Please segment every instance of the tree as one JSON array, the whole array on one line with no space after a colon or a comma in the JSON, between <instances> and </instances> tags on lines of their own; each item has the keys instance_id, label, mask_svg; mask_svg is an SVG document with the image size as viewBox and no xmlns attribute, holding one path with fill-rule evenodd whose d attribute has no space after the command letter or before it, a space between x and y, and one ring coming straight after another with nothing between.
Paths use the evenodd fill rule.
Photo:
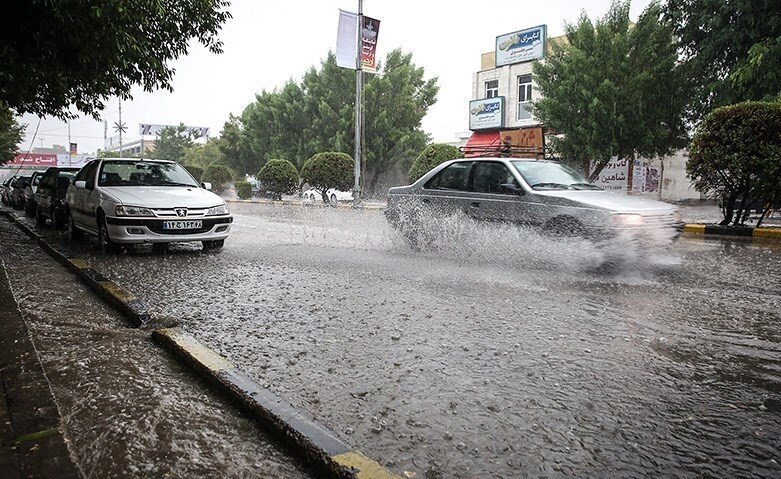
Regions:
<instances>
[{"instance_id":1,"label":"tree","mask_svg":"<svg viewBox=\"0 0 781 479\"><path fill-rule=\"evenodd\" d=\"M98 159L99 158L118 158L121 156L120 155L118 151L108 150L103 149L105 150L99 150L97 154Z\"/></svg>"},{"instance_id":2,"label":"tree","mask_svg":"<svg viewBox=\"0 0 781 479\"><path fill-rule=\"evenodd\" d=\"M171 83L174 71L169 62L187 54L194 39L214 53L222 53L222 43L216 38L221 26L231 16L225 9L230 3L226 0L198 0L178 1L136 0L132 2L93 0L69 1L5 0L0 22L0 99L20 114L31 113L40 116L55 116L63 119L76 117L68 110L72 107L97 119L109 96L118 96L128 100L132 86L140 84L147 92L159 89L172 90Z\"/></svg>"},{"instance_id":3,"label":"tree","mask_svg":"<svg viewBox=\"0 0 781 479\"><path fill-rule=\"evenodd\" d=\"M207 166L204 170L202 178L204 182L210 182L215 191L220 191L229 183L234 179L233 172L227 167L223 165L213 164Z\"/></svg>"},{"instance_id":4,"label":"tree","mask_svg":"<svg viewBox=\"0 0 781 479\"><path fill-rule=\"evenodd\" d=\"M247 199L251 198L252 194L252 186L249 182L241 180L242 181L236 181L234 186L236 190L237 196L241 199Z\"/></svg>"},{"instance_id":5,"label":"tree","mask_svg":"<svg viewBox=\"0 0 781 479\"><path fill-rule=\"evenodd\" d=\"M258 94L254 102L247 106L240 117L231 117L222 130L222 138L226 140L225 150L230 165L235 157L238 171L258 171L249 167L255 163L257 169L271 158L288 158L299 167L315 153L326 151L354 152L354 71L337 67L334 54L330 53L318 68L311 67L299 82L288 81L282 89ZM372 180L367 189L374 190L380 176L394 169L406 171L417 154L429 141L420 124L429 107L435 103L438 90L436 78L425 80L423 69L412 62L412 55L395 50L388 54L379 75L364 74L364 111L365 125L364 166Z\"/></svg>"},{"instance_id":6,"label":"tree","mask_svg":"<svg viewBox=\"0 0 781 479\"><path fill-rule=\"evenodd\" d=\"M747 102L717 109L708 115L698 129L692 141L687 169L687 173L697 190L718 197L724 216L722 224L742 225L747 218L750 210L759 207L764 211L758 226L767 212L766 205L781 200L781 102Z\"/></svg>"},{"instance_id":7,"label":"tree","mask_svg":"<svg viewBox=\"0 0 781 479\"><path fill-rule=\"evenodd\" d=\"M418 156L412 164L409 170L409 178L410 182L414 182L426 173L443 162L462 157L460 151L455 147L450 145L438 143L434 143L427 146Z\"/></svg>"},{"instance_id":8,"label":"tree","mask_svg":"<svg viewBox=\"0 0 781 479\"><path fill-rule=\"evenodd\" d=\"M679 65L671 26L662 20L660 7L654 2L643 12L635 25L630 27L628 2L613 2L608 14L594 23L583 13L575 25L565 25L566 41L552 43L552 51L544 63L535 63L533 67L535 81L543 97L534 104L534 114L551 130L561 135L551 136L552 148L562 157L586 164L594 160L596 166L591 175L592 181L612 158L633 160L636 156L651 157L667 155L688 143L684 113L687 102L686 83Z\"/></svg>"},{"instance_id":9,"label":"tree","mask_svg":"<svg viewBox=\"0 0 781 479\"><path fill-rule=\"evenodd\" d=\"M674 27L674 33L679 39L679 49L689 75L695 87L691 100L691 119L697 121L714 108L749 100L777 99L781 93L781 3L775 0L668 0L664 4L664 14Z\"/></svg>"},{"instance_id":10,"label":"tree","mask_svg":"<svg viewBox=\"0 0 781 479\"><path fill-rule=\"evenodd\" d=\"M201 182L204 175L204 168L198 166L190 165L186 165L185 163L184 168L199 182Z\"/></svg>"},{"instance_id":11,"label":"tree","mask_svg":"<svg viewBox=\"0 0 781 479\"><path fill-rule=\"evenodd\" d=\"M13 111L0 101L0 165L4 164L12 160L17 152L18 146L22 140L22 136L24 129L17 121Z\"/></svg>"},{"instance_id":12,"label":"tree","mask_svg":"<svg viewBox=\"0 0 781 479\"><path fill-rule=\"evenodd\" d=\"M210 164L226 164L226 158L220 147L221 139L212 139L203 144L192 144L184 150L180 161L184 165L188 165L204 167Z\"/></svg>"},{"instance_id":13,"label":"tree","mask_svg":"<svg viewBox=\"0 0 781 479\"><path fill-rule=\"evenodd\" d=\"M298 172L295 166L290 161L282 159L272 159L265 163L258 173L257 178L261 185L262 189L272 192L274 199L281 200L282 194L292 194L296 189L298 185Z\"/></svg>"},{"instance_id":14,"label":"tree","mask_svg":"<svg viewBox=\"0 0 781 479\"><path fill-rule=\"evenodd\" d=\"M260 158L253 154L248 144L248 136L250 135L245 134L242 119L246 114L245 112L241 117L237 117L231 114L228 121L224 125L220 137L220 141L217 145L224 158L225 164L241 174L248 174L257 170L261 164Z\"/></svg>"},{"instance_id":15,"label":"tree","mask_svg":"<svg viewBox=\"0 0 781 479\"><path fill-rule=\"evenodd\" d=\"M186 150L193 146L193 139L191 135L184 124L181 123L177 126L167 126L161 129L155 141L155 149L154 153L156 158L171 160L179 162L183 159Z\"/></svg>"},{"instance_id":16,"label":"tree","mask_svg":"<svg viewBox=\"0 0 781 479\"><path fill-rule=\"evenodd\" d=\"M301 179L321 194L323 201L327 203L329 199L326 193L328 189L345 190L349 190L353 185L354 178L353 169L353 160L348 154L337 152L325 152L315 154L305 162L301 170Z\"/></svg>"}]
</instances>

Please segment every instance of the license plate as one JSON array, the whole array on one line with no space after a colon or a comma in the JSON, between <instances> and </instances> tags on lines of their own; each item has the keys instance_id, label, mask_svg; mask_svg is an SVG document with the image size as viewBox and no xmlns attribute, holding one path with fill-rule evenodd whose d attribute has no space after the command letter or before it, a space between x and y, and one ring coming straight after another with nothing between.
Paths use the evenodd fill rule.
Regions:
<instances>
[{"instance_id":1,"label":"license plate","mask_svg":"<svg viewBox=\"0 0 781 479\"><path fill-rule=\"evenodd\" d=\"M203 220L192 220L190 221L165 221L161 224L163 229L173 230L190 229L198 229L202 228Z\"/></svg>"}]
</instances>

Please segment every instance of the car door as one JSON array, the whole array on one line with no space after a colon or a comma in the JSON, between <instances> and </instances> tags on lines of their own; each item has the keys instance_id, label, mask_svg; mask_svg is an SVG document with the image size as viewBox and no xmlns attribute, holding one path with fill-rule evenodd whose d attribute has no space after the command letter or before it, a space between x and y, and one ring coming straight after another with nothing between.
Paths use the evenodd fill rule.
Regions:
<instances>
[{"instance_id":1,"label":"car door","mask_svg":"<svg viewBox=\"0 0 781 479\"><path fill-rule=\"evenodd\" d=\"M97 210L101 203L100 191L97 188L97 177L101 162L97 160L87 174L85 178L86 185L84 191L84 207L83 211L84 217L84 221L83 226L93 230L97 231Z\"/></svg>"},{"instance_id":2,"label":"car door","mask_svg":"<svg viewBox=\"0 0 781 479\"><path fill-rule=\"evenodd\" d=\"M48 169L42 176L35 194L35 198L38 210L42 212L46 216L48 217L51 206L51 196L53 189L52 185L57 173L56 170Z\"/></svg>"},{"instance_id":3,"label":"car door","mask_svg":"<svg viewBox=\"0 0 781 479\"><path fill-rule=\"evenodd\" d=\"M516 176L504 162L498 161L481 161L476 164L473 171L471 188L473 192L473 200L469 202L469 216L482 221L503 222L525 225L537 225L540 221L538 208L532 195L523 188Z\"/></svg>"},{"instance_id":4,"label":"car door","mask_svg":"<svg viewBox=\"0 0 781 479\"><path fill-rule=\"evenodd\" d=\"M459 161L447 166L428 181L419 192L420 200L433 215L440 216L447 216L460 213L466 213L472 196L469 186L474 161Z\"/></svg>"},{"instance_id":5,"label":"car door","mask_svg":"<svg viewBox=\"0 0 781 479\"><path fill-rule=\"evenodd\" d=\"M92 214L88 208L88 196L94 189L94 185L95 175L99 161L94 160L82 168L78 173L74 179L74 185L70 186L68 203L71 215L75 224L91 229L95 229L95 223L91 218ZM90 177L92 181L92 190L86 188L80 189L75 187L75 181L85 181L86 185L90 186Z\"/></svg>"}]
</instances>

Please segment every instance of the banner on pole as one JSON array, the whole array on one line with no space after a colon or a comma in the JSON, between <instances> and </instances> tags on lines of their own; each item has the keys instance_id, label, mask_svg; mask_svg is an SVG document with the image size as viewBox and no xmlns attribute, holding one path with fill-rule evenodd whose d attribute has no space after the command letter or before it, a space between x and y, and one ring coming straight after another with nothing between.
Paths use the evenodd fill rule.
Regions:
<instances>
[{"instance_id":1,"label":"banner on pole","mask_svg":"<svg viewBox=\"0 0 781 479\"><path fill-rule=\"evenodd\" d=\"M139 124L139 134L142 136L148 136L159 135L164 128L178 128L177 125L142 124L141 124ZM208 137L210 130L208 127L191 126L185 126L185 132L195 138L201 138Z\"/></svg>"},{"instance_id":2,"label":"banner on pole","mask_svg":"<svg viewBox=\"0 0 781 479\"><path fill-rule=\"evenodd\" d=\"M357 23L358 15L354 13L339 9L339 19L337 36L336 55L336 60L337 66L355 70L357 66L356 64L357 52Z\"/></svg>"},{"instance_id":3,"label":"banner on pole","mask_svg":"<svg viewBox=\"0 0 781 479\"><path fill-rule=\"evenodd\" d=\"M69 153L72 157L73 156L77 154L77 143L75 143L71 142L70 145Z\"/></svg>"},{"instance_id":4,"label":"banner on pole","mask_svg":"<svg viewBox=\"0 0 781 479\"><path fill-rule=\"evenodd\" d=\"M377 61L376 56L377 42L380 24L380 21L363 15L363 24L361 30L361 62L363 70L372 73L377 73Z\"/></svg>"}]
</instances>

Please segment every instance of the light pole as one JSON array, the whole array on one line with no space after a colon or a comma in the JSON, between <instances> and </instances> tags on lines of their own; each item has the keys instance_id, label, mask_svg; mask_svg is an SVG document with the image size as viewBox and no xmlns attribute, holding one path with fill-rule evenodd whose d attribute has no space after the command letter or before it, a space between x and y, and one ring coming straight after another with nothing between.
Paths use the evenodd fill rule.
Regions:
<instances>
[{"instance_id":1,"label":"light pole","mask_svg":"<svg viewBox=\"0 0 781 479\"><path fill-rule=\"evenodd\" d=\"M359 0L358 5L357 45L356 52L356 84L355 107L355 137L354 170L354 181L353 196L355 201L359 200L361 196L361 167L362 145L361 141L362 98L362 53L363 4L363 0Z\"/></svg>"}]
</instances>

